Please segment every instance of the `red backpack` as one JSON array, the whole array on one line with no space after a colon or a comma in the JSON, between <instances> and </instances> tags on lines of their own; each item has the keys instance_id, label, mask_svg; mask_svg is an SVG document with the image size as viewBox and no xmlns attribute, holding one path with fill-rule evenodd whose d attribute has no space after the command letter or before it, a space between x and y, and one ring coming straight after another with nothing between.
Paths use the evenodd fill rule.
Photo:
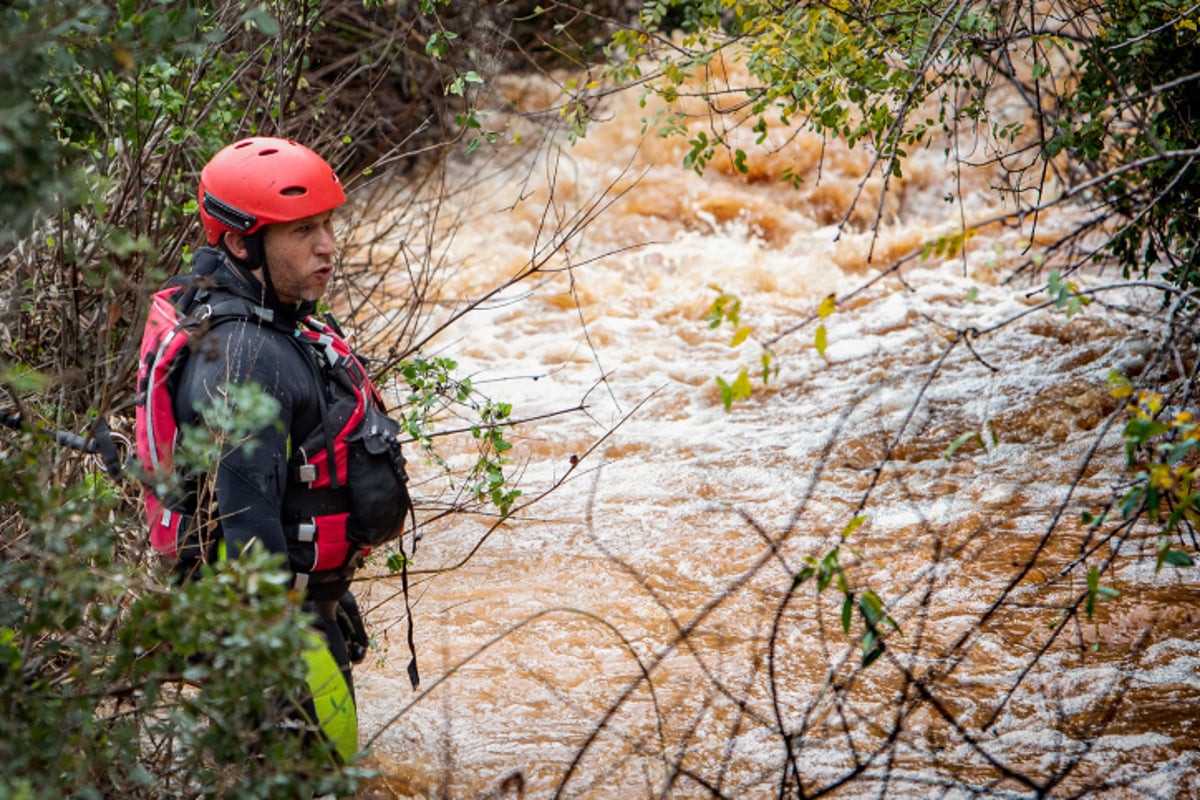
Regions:
<instances>
[{"instance_id":1,"label":"red backpack","mask_svg":"<svg viewBox=\"0 0 1200 800\"><path fill-rule=\"evenodd\" d=\"M294 449L289 466L289 491L284 503L284 525L290 566L302 587L309 574L343 568L353 556L402 536L406 518L413 514L398 437L400 425L385 414L379 394L345 340L331 327L311 316L291 336L311 364L316 380L336 381L346 389L330 407L323 409L322 424ZM179 432L171 395L173 373L187 355L189 341L198 332L232 320L272 322L272 311L235 296L209 303L195 301L182 285L162 290L153 296L141 343L136 406L137 459L142 471L144 504L153 548L163 556L199 555L200 538L193 528L194 509L188 509L178 485L173 455ZM310 489L330 499L325 505L294 501ZM308 517L289 513L289 505L305 507Z\"/></svg>"}]
</instances>

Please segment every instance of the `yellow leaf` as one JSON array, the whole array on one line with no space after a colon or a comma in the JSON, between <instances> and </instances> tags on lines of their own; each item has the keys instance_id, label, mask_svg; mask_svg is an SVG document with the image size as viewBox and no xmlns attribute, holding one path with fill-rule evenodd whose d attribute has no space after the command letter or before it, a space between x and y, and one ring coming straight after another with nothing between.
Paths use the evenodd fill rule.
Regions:
<instances>
[{"instance_id":1,"label":"yellow leaf","mask_svg":"<svg viewBox=\"0 0 1200 800\"><path fill-rule=\"evenodd\" d=\"M732 395L735 400L744 400L750 398L752 391L752 387L749 378L747 367L742 367L732 386Z\"/></svg>"},{"instance_id":2,"label":"yellow leaf","mask_svg":"<svg viewBox=\"0 0 1200 800\"><path fill-rule=\"evenodd\" d=\"M1119 399L1123 399L1129 397L1133 394L1133 387L1130 385L1118 385L1113 387L1111 393L1114 398Z\"/></svg>"},{"instance_id":3,"label":"yellow leaf","mask_svg":"<svg viewBox=\"0 0 1200 800\"><path fill-rule=\"evenodd\" d=\"M753 331L753 328L749 326L741 326L736 329L730 343L730 347L736 347L742 343Z\"/></svg>"},{"instance_id":4,"label":"yellow leaf","mask_svg":"<svg viewBox=\"0 0 1200 800\"><path fill-rule=\"evenodd\" d=\"M836 294L831 294L823 299L818 308L818 316L822 319L829 317L836 309Z\"/></svg>"},{"instance_id":5,"label":"yellow leaf","mask_svg":"<svg viewBox=\"0 0 1200 800\"><path fill-rule=\"evenodd\" d=\"M1165 464L1153 464L1149 470L1149 481L1150 485L1162 491L1170 490L1174 484L1174 480L1169 467Z\"/></svg>"},{"instance_id":6,"label":"yellow leaf","mask_svg":"<svg viewBox=\"0 0 1200 800\"><path fill-rule=\"evenodd\" d=\"M822 324L817 327L815 335L815 345L819 354L824 358L827 344L827 333L824 325Z\"/></svg>"},{"instance_id":7,"label":"yellow leaf","mask_svg":"<svg viewBox=\"0 0 1200 800\"><path fill-rule=\"evenodd\" d=\"M849 523L846 525L841 534L843 540L847 538L855 532L867 518L865 515L858 515L851 519Z\"/></svg>"}]
</instances>

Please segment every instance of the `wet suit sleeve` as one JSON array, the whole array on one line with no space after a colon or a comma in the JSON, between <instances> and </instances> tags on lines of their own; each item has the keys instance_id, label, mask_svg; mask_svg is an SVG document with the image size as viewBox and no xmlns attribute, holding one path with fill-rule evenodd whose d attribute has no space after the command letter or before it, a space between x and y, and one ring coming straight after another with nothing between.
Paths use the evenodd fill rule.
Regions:
<instances>
[{"instance_id":1,"label":"wet suit sleeve","mask_svg":"<svg viewBox=\"0 0 1200 800\"><path fill-rule=\"evenodd\" d=\"M282 333L261 330L254 323L232 322L220 326L211 333L218 339L205 357L192 356L180 388L192 412L194 421L199 422L203 404L224 397L223 391L229 384L242 385L253 382L278 403L278 418L248 436L227 444L216 463L214 486L221 527L230 557L234 557L255 540L272 552L286 553L286 541L280 516L286 484L289 436L301 419L307 417L314 389L311 373L295 347Z\"/></svg>"}]
</instances>

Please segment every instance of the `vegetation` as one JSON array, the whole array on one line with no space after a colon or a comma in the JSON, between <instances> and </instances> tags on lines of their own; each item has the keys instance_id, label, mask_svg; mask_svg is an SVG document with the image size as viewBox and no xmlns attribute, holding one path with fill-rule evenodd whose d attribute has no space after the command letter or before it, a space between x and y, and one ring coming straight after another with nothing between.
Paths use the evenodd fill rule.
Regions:
<instances>
[{"instance_id":1,"label":"vegetation","mask_svg":"<svg viewBox=\"0 0 1200 800\"><path fill-rule=\"evenodd\" d=\"M1129 474L1108 508L1085 513L1086 538L1067 573L1083 579L1063 618L1094 618L1100 601L1119 601L1102 547L1119 549L1143 523L1152 527L1156 570L1191 567L1200 523L1200 490L1196 490L1195 292L1200 286L1200 11L1184 0L1098 4L839 2L825 4L680 0L572 5L553 2L290 0L169 3L17 0L0 8L0 169L5 179L0 218L0 383L27 429L7 435L0 457L0 506L8 521L0 541L0 750L10 767L0 779L0 797L283 797L352 792L363 774L355 765L340 769L277 724L299 682L305 623L269 560L246 558L188 586L169 588L138 537L136 486L108 480L89 462L56 449L35 429L88 430L98 418L116 425L130 415L139 329L149 290L187 264L197 236L194 193L198 169L219 146L251 132L294 137L324 153L347 178L356 210L342 271L348 288L332 302L352 318L395 312L361 341L381 381L399 392L406 430L442 478L420 500L430 516L479 512L501 523L522 501L510 474L512 405L483 395L451 358L421 352L435 335L503 289L542 273L563 244L603 210L601 203L564 222L510 283L449 309L438 291L444 266L422 225L444 155L515 141L494 113L493 77L518 68L554 77L565 97L544 115L582 138L604 98L616 90L644 93L647 129L689 143L680 168L750 174L755 154L784 148L776 133L805 129L872 153L857 198L836 222L840 230L880 231L888 192L917 148L937 148L962 167L996 166L1007 211L999 218L974 220L954 189L944 198L960 229L881 269L884 276L919 258L955 258L985 226L1031 220L1065 203L1083 210L1077 227L1044 246L1031 246L1007 279L1047 287L1046 311L1081 316L1100 294L1071 280L1090 263L1111 263L1162 295L1163 349L1141 374L1113 374ZM802 591L837 590L836 627L854 639L858 669L882 667L904 618L884 589L867 583L853 545L875 482L828 548L796 570L779 612ZM738 296L717 286L707 323L730 326L730 346L758 345L758 353L732 379L718 378L721 401L729 411L786 368L774 350L785 337L808 329L822 358L830 342L826 322L867 286L825 297L806 318L771 334L755 330ZM778 780L780 796L828 793L870 770L874 753L825 785L807 780L794 757L805 723L781 719L776 731L792 760ZM905 676L893 735L921 708L946 718L961 742L975 743L935 696L945 672ZM363 221L399 181L412 189L392 228L377 231ZM1048 779L993 765L998 775L1032 792L1050 793L1077 763L1070 761ZM988 433L971 431L951 440L943 458L964 458ZM438 449L453 435L473 454L465 466ZM954 331L946 352L996 331ZM807 175L799 167L782 170L781 181L799 187ZM1018 114L995 100L1001 91L1025 104ZM744 65L745 85L731 83L733 63ZM857 671L829 691L849 692ZM894 441L875 468L876 478L893 454ZM383 555L398 570L405 557Z\"/></svg>"}]
</instances>

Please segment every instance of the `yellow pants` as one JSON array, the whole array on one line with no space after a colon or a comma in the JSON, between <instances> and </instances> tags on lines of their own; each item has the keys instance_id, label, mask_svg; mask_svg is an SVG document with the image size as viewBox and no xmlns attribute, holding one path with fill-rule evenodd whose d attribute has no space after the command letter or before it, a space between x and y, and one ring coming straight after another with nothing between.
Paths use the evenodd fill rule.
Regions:
<instances>
[{"instance_id":1,"label":"yellow pants","mask_svg":"<svg viewBox=\"0 0 1200 800\"><path fill-rule=\"evenodd\" d=\"M309 721L317 726L328 741L332 743L342 763L347 763L358 750L358 722L352 684L349 675L349 662L344 641L335 620L321 618L316 621L321 630L311 632L304 655L308 667L306 680L309 688L311 708L306 709L313 717Z\"/></svg>"}]
</instances>

